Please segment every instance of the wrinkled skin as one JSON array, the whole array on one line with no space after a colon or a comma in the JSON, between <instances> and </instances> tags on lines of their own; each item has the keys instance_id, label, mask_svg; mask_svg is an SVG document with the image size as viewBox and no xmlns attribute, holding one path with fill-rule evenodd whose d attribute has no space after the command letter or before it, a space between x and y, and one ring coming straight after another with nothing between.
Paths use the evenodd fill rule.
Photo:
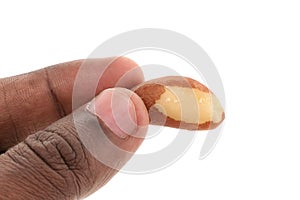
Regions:
<instances>
[{"instance_id":1,"label":"wrinkled skin","mask_svg":"<svg viewBox=\"0 0 300 200\"><path fill-rule=\"evenodd\" d=\"M98 151L102 151L115 162L116 169L105 165L96 159L82 142L74 125L74 113L80 118L75 123L83 130L89 131L89 118L91 114L87 112L85 103L74 111L72 111L72 91L75 78L79 68L84 61L94 70L103 70L103 75L98 84L96 95L108 88L113 88L120 78L125 78L119 86L126 88L131 88L143 81L143 74L134 62L126 58L118 58L111 63L112 58L109 59L81 60L57 65L34 72L9 78L0 79L0 152L2 152L0 156L0 199L60 199L64 200L71 199L81 199L91 194L107 183L130 158L126 155L115 154L109 150L105 143L96 147ZM128 136L124 139L119 137L99 118L99 122L109 140L120 148L130 152L135 152L142 142L142 136L146 133L146 129L138 131L141 137ZM148 122L147 110L136 94L133 98L139 125L147 126ZM82 101L88 103L93 97L86 97L83 90L81 96L89 101ZM110 62L108 69L103 68Z\"/></svg>"}]
</instances>

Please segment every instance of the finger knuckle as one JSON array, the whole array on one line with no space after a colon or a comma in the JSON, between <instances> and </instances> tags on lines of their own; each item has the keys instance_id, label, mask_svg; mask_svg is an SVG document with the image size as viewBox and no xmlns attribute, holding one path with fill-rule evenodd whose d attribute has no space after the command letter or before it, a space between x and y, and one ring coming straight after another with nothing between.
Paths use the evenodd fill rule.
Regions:
<instances>
[{"instance_id":1,"label":"finger knuckle","mask_svg":"<svg viewBox=\"0 0 300 200\"><path fill-rule=\"evenodd\" d=\"M89 169L89 165L85 150L76 134L74 134L75 131L59 125L60 126L53 126L28 137L24 142L35 157L37 157L42 164L38 168L43 177L48 176L52 173L53 174L48 180L51 185L56 187L58 191L59 190L66 196L80 196L83 189L83 185L89 185L88 182L90 182L91 172ZM59 178L52 179L52 177L56 177L58 174ZM34 165L36 166L36 162Z\"/></svg>"}]
</instances>

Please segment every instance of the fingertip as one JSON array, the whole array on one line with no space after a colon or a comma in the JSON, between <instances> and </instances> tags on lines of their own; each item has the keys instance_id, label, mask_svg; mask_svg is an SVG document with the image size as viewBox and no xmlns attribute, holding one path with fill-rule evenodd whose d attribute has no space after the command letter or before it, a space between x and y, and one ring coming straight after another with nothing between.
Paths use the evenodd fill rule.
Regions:
<instances>
[{"instance_id":1,"label":"fingertip","mask_svg":"<svg viewBox=\"0 0 300 200\"><path fill-rule=\"evenodd\" d=\"M109 57L110 61L109 67L106 68L101 79L100 78L98 86L99 84L100 91L106 89L106 88L102 88L101 85L106 85L110 86L108 88L117 87L130 88L143 82L144 81L144 77L143 72L137 63L131 59L127 57L112 57L114 58L110 58Z\"/></svg>"},{"instance_id":2,"label":"fingertip","mask_svg":"<svg viewBox=\"0 0 300 200\"><path fill-rule=\"evenodd\" d=\"M144 138L149 123L149 119L147 110L142 100L133 92L127 89L123 88L114 88L105 90L93 100L94 113L115 135L122 139L124 139L129 136L133 137Z\"/></svg>"},{"instance_id":3,"label":"fingertip","mask_svg":"<svg viewBox=\"0 0 300 200\"><path fill-rule=\"evenodd\" d=\"M124 56L119 56L121 57L116 57L114 61L112 61L116 64L121 64L125 67L126 67L130 68L135 67L139 65L133 60L129 58Z\"/></svg>"},{"instance_id":4,"label":"fingertip","mask_svg":"<svg viewBox=\"0 0 300 200\"><path fill-rule=\"evenodd\" d=\"M138 128L139 128L135 134L134 135L135 137L144 138L148 128L149 122L149 116L148 111L144 103L140 97L137 94L130 90L128 90L131 94L131 100L135 106L136 113L137 119Z\"/></svg>"}]
</instances>

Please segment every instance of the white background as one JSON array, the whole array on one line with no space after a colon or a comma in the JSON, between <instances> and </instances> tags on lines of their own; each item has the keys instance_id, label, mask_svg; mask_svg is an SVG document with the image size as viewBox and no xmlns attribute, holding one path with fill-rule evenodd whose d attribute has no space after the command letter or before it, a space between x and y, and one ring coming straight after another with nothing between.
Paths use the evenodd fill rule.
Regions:
<instances>
[{"instance_id":1,"label":"white background","mask_svg":"<svg viewBox=\"0 0 300 200\"><path fill-rule=\"evenodd\" d=\"M201 144L201 135L182 159L163 171L145 175L135 175L119 174L103 188L87 199L129 199L133 200L172 199L201 199L210 200L229 199L233 200L248 199L299 199L300 171L300 133L298 124L299 118L299 74L297 69L300 65L300 15L298 2L289 0L279 1L254 0L250 1L233 0L223 1L174 1L112 1L100 2L86 1L82 4L75 1L51 1L45 2L44 1L9 1L9 3L0 3L0 50L1 64L0 77L15 75L57 63L86 57L102 42L117 34L134 29L151 27L168 29L182 33L197 42L211 57L218 69L224 84L227 100L226 120L222 137L215 149L205 160L198 160Z\"/></svg>"}]
</instances>

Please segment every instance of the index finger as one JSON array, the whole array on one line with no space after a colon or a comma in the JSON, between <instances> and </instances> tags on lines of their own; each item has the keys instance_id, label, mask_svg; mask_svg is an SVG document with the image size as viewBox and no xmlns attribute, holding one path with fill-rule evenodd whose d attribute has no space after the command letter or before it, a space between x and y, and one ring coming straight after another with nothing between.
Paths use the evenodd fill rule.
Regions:
<instances>
[{"instance_id":1,"label":"index finger","mask_svg":"<svg viewBox=\"0 0 300 200\"><path fill-rule=\"evenodd\" d=\"M118 86L130 88L144 80L142 71L134 61L124 57L110 58L98 59L80 60L59 64L26 74L0 79L0 152L6 151L9 148L22 141L29 135L43 129L52 123L72 112L72 94L74 82L78 71L82 64L91 68L90 73L94 70L103 71L102 75L98 83L95 95L108 88L114 87L119 80L126 75L126 78ZM83 97L88 100L93 98L93 96L89 97ZM88 84L83 87L89 87ZM90 76L87 73L87 78Z\"/></svg>"}]
</instances>

